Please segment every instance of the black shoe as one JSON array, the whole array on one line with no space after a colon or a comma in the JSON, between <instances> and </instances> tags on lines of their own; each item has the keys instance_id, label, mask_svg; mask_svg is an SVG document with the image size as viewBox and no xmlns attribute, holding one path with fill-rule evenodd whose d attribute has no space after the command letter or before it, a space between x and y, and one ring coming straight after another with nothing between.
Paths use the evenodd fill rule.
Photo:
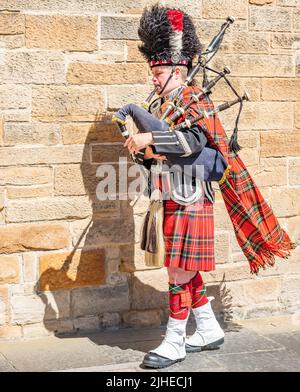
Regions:
<instances>
[{"instance_id":1,"label":"black shoe","mask_svg":"<svg viewBox=\"0 0 300 392\"><path fill-rule=\"evenodd\" d=\"M142 364L146 367L155 368L164 368L172 365L178 362L182 362L185 358L173 360L170 359L159 355L155 353L149 353L145 355L145 356Z\"/></svg>"},{"instance_id":2,"label":"black shoe","mask_svg":"<svg viewBox=\"0 0 300 392\"><path fill-rule=\"evenodd\" d=\"M185 348L187 353L198 352L204 351L207 350L215 350L220 348L218 347L224 343L224 338L222 338L220 339L204 346L193 346L186 343Z\"/></svg>"}]
</instances>

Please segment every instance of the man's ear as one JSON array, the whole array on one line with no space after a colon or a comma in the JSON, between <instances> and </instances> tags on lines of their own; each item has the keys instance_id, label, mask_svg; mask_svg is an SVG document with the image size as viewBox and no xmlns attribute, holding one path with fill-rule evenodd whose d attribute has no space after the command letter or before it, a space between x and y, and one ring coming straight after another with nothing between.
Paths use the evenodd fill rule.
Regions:
<instances>
[{"instance_id":1,"label":"man's ear","mask_svg":"<svg viewBox=\"0 0 300 392\"><path fill-rule=\"evenodd\" d=\"M177 78L181 77L181 71L179 67L176 67L175 70L176 79L179 79Z\"/></svg>"}]
</instances>

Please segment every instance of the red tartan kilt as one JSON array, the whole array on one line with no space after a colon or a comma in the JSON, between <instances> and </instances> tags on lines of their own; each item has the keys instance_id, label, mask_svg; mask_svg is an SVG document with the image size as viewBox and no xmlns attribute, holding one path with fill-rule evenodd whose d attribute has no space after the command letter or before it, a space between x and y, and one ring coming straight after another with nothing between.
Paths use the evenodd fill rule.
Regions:
<instances>
[{"instance_id":1,"label":"red tartan kilt","mask_svg":"<svg viewBox=\"0 0 300 392\"><path fill-rule=\"evenodd\" d=\"M184 270L207 271L215 270L214 245L214 228L213 205L206 197L203 202L195 203L189 206L183 206L171 200L165 201L164 208L164 232L165 254L165 266L184 268Z\"/></svg>"}]
</instances>

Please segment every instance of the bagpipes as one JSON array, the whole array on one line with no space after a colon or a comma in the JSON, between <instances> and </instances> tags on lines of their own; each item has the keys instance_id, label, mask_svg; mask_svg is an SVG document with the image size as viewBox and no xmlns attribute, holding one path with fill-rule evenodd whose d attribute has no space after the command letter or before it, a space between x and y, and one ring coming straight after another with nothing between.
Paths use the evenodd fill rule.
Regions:
<instances>
[{"instance_id":1,"label":"bagpipes","mask_svg":"<svg viewBox=\"0 0 300 392\"><path fill-rule=\"evenodd\" d=\"M184 83L178 90L172 101L167 103L167 106L160 119L153 116L148 110L153 102L152 100L157 91L154 89L143 104L143 108L133 104L128 104L122 107L113 117L112 121L116 123L123 136L127 139L130 135L126 127L126 117L129 115L133 120L139 132L143 133L155 131L164 132L176 132L183 128L188 128L202 119L210 117L239 103L240 107L238 115L236 119L234 131L229 142L229 146L232 151L238 152L241 149L237 142L237 125L241 113L243 101L249 100L249 96L246 92L240 97L231 84L227 77L230 73L229 67L225 67L221 73L206 66L214 56L219 48L228 27L234 22L234 18L228 17L218 33L208 46L205 52L200 54L197 63L190 71ZM203 181L221 181L224 177L224 173L228 172L228 163L222 154L215 149L205 146L200 153L185 157L167 158L171 163L183 168L188 165L192 168L191 172L193 176L197 176L197 166L203 166L205 171L201 173ZM177 120L186 113L192 104L197 103L208 96L213 88L221 79L224 79L235 95L236 99L224 103L210 110L197 109L197 116L190 119L186 118L183 122L176 124ZM203 85L199 93L193 95L188 103L181 105L179 98L182 92L192 81L196 75L202 68L203 72ZM135 163L142 164L144 157L144 153L140 151L135 154L131 154L132 159ZM207 80L206 71L208 70L217 74L215 78L210 81Z\"/></svg>"}]
</instances>

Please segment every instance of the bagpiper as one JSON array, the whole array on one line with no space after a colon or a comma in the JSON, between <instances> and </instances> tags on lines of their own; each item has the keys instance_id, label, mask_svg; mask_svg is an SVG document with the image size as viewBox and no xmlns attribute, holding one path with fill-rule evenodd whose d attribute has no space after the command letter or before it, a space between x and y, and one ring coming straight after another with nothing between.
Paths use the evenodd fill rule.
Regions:
<instances>
[{"instance_id":1,"label":"bagpiper","mask_svg":"<svg viewBox=\"0 0 300 392\"><path fill-rule=\"evenodd\" d=\"M219 155L219 161L223 164L223 172L217 180L239 244L249 262L251 272L257 273L259 269L274 264L274 256L287 257L294 246L286 232L281 228L271 209L266 203L238 154L236 130L230 142L217 116L209 95L192 81L189 85L185 82L192 70L194 57L201 54L201 45L191 18L179 9L156 5L143 11L138 32L142 42L139 49L146 59L152 71L152 80L156 93L160 97L149 106L150 115L146 110L131 106L119 111L115 117L120 124L128 113L132 116L141 133L127 137L125 145L131 154L143 153L142 164L150 171L162 173L157 185L162 192L164 174L175 163L182 165L192 162L210 149ZM163 203L164 218L163 223L164 259L161 263L168 269L169 283L169 317L166 334L161 344L146 354L143 362L144 366L152 368L163 368L185 359L186 353L218 348L224 341L224 333L213 312L200 271L211 271L215 269L214 243L214 218L213 213L215 197L211 181L216 179L208 174L202 176L201 181L193 173L189 176L181 176L181 187L174 181L169 181ZM186 339L186 327L191 309L196 319L196 329L193 335ZM214 165L206 159L206 165L210 168ZM157 119L152 123L153 116Z\"/></svg>"}]
</instances>

